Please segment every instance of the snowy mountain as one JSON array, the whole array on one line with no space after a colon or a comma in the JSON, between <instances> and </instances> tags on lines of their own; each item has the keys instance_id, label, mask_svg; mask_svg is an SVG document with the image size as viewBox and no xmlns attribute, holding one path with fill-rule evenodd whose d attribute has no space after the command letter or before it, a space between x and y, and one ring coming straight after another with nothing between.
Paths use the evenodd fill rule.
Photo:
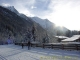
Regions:
<instances>
[{"instance_id":1,"label":"snowy mountain","mask_svg":"<svg viewBox=\"0 0 80 60\"><path fill-rule=\"evenodd\" d=\"M13 7L15 6L1 6L5 8L6 8L15 13L18 15L20 13Z\"/></svg>"},{"instance_id":2,"label":"snowy mountain","mask_svg":"<svg viewBox=\"0 0 80 60\"><path fill-rule=\"evenodd\" d=\"M32 20L28 17L27 18L26 16L27 20L26 19L21 17L15 13L8 9L1 6L0 7L0 43L4 42L2 43L4 44L9 37L10 36L12 40L15 40L17 42L21 42L23 40L25 43L26 39L24 38L24 34L25 36L27 29L28 31L28 27L31 31L32 29L32 27L35 26L35 29L38 31L35 31L36 35L37 36L36 41L42 42L44 37L46 36L46 30L45 30L38 24ZM13 10L14 10L14 9L13 8Z\"/></svg>"},{"instance_id":3,"label":"snowy mountain","mask_svg":"<svg viewBox=\"0 0 80 60\"><path fill-rule=\"evenodd\" d=\"M34 25L37 31L35 32L36 34L36 38L37 36L36 40L40 42L44 42L43 41L46 36L47 35L49 36L50 40L48 41L58 42L56 41L58 40L54 39L54 35L66 35L66 32L68 29L64 27L63 28L61 27L56 27L54 23L51 22L47 19L43 19L36 17L27 17L26 15L22 14L21 14L13 7L9 7L5 8L1 6L0 7L0 38L1 42L0 40L1 43L3 39L4 40L6 41L6 40L9 36L9 35L14 39L18 41L18 39L21 43L21 40L24 40L25 42L24 35L28 28L31 29L32 29L32 28ZM71 31L68 31L67 34L68 37ZM47 34L46 33L47 31Z\"/></svg>"},{"instance_id":4,"label":"snowy mountain","mask_svg":"<svg viewBox=\"0 0 80 60\"><path fill-rule=\"evenodd\" d=\"M2 7L6 8L11 11L15 13L19 16L23 18L25 18L25 19L30 21L27 16L23 14L18 12L14 7L15 6L2 6Z\"/></svg>"},{"instance_id":5,"label":"snowy mountain","mask_svg":"<svg viewBox=\"0 0 80 60\"><path fill-rule=\"evenodd\" d=\"M70 32L70 36L74 35L75 34L71 33L71 31L65 27L55 26L57 24L55 24L51 22L47 19L42 19L38 17L28 17L25 15L18 12L14 7L15 6L6 6L8 7L2 6L4 7L11 11L15 13L19 16L25 19L29 22L33 21L33 22L37 23L51 34L56 35L67 35L68 36Z\"/></svg>"},{"instance_id":6,"label":"snowy mountain","mask_svg":"<svg viewBox=\"0 0 80 60\"><path fill-rule=\"evenodd\" d=\"M64 32L65 35L66 31L68 31L68 29L64 27L59 27L60 26L56 27L54 23L51 22L47 19L42 19L38 17L28 17L25 15L18 12L14 7L15 6L6 6L8 7L3 6L6 8L15 13L19 16L29 21L30 22L32 20L37 23L41 25L40 26L44 28L44 29L48 31L52 34L56 35L57 31L56 33L56 30L65 31ZM61 29L63 28L63 30Z\"/></svg>"}]
</instances>

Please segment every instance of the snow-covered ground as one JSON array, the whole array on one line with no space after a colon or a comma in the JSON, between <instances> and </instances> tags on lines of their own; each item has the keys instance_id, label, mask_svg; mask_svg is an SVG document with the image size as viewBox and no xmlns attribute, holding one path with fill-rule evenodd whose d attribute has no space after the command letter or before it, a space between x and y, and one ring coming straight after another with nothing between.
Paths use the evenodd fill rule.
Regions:
<instances>
[{"instance_id":1,"label":"snow-covered ground","mask_svg":"<svg viewBox=\"0 0 80 60\"><path fill-rule=\"evenodd\" d=\"M80 51L73 51L61 50L57 50L46 48L45 49L37 47L33 48L35 47L31 47L31 50L28 50L26 45L22 50L22 47L17 45L11 44L9 45L0 45L0 60L80 60Z\"/></svg>"}]
</instances>

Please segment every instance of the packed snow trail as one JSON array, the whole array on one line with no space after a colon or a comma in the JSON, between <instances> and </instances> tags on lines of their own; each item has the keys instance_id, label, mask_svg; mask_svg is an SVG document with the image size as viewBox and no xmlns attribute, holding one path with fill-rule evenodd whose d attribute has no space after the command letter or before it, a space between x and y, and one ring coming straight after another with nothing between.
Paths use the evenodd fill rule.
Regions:
<instances>
[{"instance_id":1,"label":"packed snow trail","mask_svg":"<svg viewBox=\"0 0 80 60\"><path fill-rule=\"evenodd\" d=\"M9 45L0 45L0 60L80 60L80 51L71 51L61 50L57 50L45 48L46 49L35 47L34 49L32 46L30 51L29 49L28 51L27 46L24 46L23 50L22 47L17 45L11 44Z\"/></svg>"}]
</instances>

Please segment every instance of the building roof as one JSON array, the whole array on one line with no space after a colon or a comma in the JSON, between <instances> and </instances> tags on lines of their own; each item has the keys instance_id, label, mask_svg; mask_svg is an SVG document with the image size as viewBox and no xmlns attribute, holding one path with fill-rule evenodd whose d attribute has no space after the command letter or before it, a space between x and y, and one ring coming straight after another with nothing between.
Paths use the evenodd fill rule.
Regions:
<instances>
[{"instance_id":1,"label":"building roof","mask_svg":"<svg viewBox=\"0 0 80 60\"><path fill-rule=\"evenodd\" d=\"M56 36L54 37L61 38L67 38L69 37L63 36Z\"/></svg>"},{"instance_id":2,"label":"building roof","mask_svg":"<svg viewBox=\"0 0 80 60\"><path fill-rule=\"evenodd\" d=\"M72 36L71 38L68 38L61 41L74 41L80 38L80 35L76 35Z\"/></svg>"},{"instance_id":3,"label":"building roof","mask_svg":"<svg viewBox=\"0 0 80 60\"><path fill-rule=\"evenodd\" d=\"M80 44L80 42L67 42L65 43L62 42L58 43L46 43L49 44L54 44L58 45L63 44Z\"/></svg>"}]
</instances>

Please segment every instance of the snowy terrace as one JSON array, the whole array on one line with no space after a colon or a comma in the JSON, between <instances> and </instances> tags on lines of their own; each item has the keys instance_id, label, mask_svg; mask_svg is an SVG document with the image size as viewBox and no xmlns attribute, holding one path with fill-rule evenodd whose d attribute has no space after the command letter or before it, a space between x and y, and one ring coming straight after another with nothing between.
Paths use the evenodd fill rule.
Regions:
<instances>
[{"instance_id":1,"label":"snowy terrace","mask_svg":"<svg viewBox=\"0 0 80 60\"><path fill-rule=\"evenodd\" d=\"M8 45L0 45L0 60L80 60L80 51L72 50L74 51L61 50L60 48L59 50L46 48L45 49L38 47L34 47L36 48L32 47L31 46L31 50L29 50L28 51L27 46L24 46L23 50L22 47L18 45L10 44Z\"/></svg>"}]
</instances>

